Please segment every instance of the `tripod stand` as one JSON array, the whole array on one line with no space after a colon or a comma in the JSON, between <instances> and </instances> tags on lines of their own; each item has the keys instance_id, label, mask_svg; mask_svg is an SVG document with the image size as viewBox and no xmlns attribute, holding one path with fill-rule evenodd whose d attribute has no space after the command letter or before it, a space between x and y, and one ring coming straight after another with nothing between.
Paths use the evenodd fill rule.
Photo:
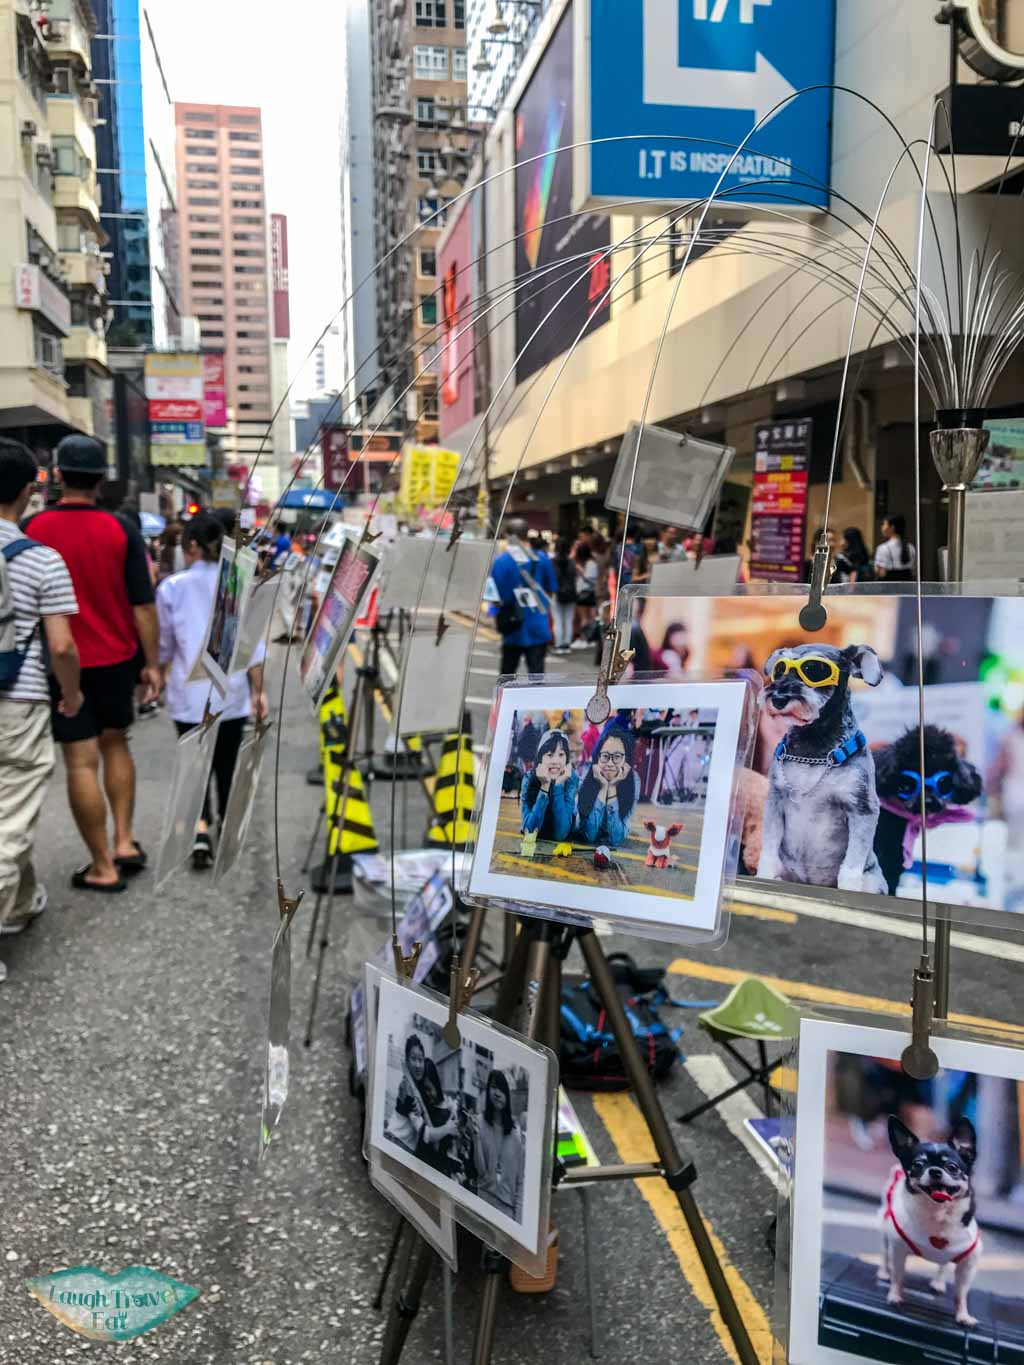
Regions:
<instances>
[{"instance_id":1,"label":"tripod stand","mask_svg":"<svg viewBox=\"0 0 1024 1365\"><path fill-rule=\"evenodd\" d=\"M758 1359L691 1189L698 1175L693 1161L680 1154L651 1078L639 1052L605 955L592 929L567 928L543 919L520 919L511 958L500 984L494 1016L506 1023L520 1006L520 1032L557 1050L561 996L561 965L574 941L579 944L591 981L603 1004L633 1090L658 1154L656 1162L559 1170L556 1162L556 1179L567 1186L577 1182L648 1178L662 1178L676 1197L725 1324L729 1330L742 1365L757 1365ZM380 1365L397 1365L430 1268L433 1251L418 1237L416 1246L403 1263L384 1338ZM496 1331L500 1276L508 1264L504 1257L485 1246L482 1261L484 1276L471 1365L490 1365ZM473 908L462 960L468 970L480 945L485 909Z\"/></svg>"}]
</instances>

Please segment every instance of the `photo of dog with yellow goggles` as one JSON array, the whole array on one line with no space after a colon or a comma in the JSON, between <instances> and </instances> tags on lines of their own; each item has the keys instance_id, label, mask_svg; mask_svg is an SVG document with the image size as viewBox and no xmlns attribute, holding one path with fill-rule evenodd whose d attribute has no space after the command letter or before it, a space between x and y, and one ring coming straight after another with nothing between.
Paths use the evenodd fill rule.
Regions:
<instances>
[{"instance_id":1,"label":"photo of dog with yellow goggles","mask_svg":"<svg viewBox=\"0 0 1024 1365\"><path fill-rule=\"evenodd\" d=\"M866 738L856 722L850 700L849 681L854 677L875 688L882 680L883 668L873 648L855 644L842 649L827 645L809 644L774 650L765 664L761 707L786 727L771 760L757 875L762 878L883 894L888 889L873 847L879 812L874 763Z\"/></svg>"}]
</instances>

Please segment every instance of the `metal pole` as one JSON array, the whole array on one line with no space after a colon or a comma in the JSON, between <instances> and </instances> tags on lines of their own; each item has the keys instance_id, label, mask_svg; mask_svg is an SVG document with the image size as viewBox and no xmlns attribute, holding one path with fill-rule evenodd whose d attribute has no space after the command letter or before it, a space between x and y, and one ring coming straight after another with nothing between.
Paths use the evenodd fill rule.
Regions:
<instances>
[{"instance_id":1,"label":"metal pole","mask_svg":"<svg viewBox=\"0 0 1024 1365\"><path fill-rule=\"evenodd\" d=\"M590 976L604 1005L638 1103L652 1137L668 1186L674 1192L723 1319L732 1337L741 1365L758 1365L758 1359L742 1317L690 1188L697 1175L692 1162L683 1159L677 1147L651 1078L639 1054L610 969L595 934L589 930L579 934L579 941Z\"/></svg>"},{"instance_id":2,"label":"metal pole","mask_svg":"<svg viewBox=\"0 0 1024 1365\"><path fill-rule=\"evenodd\" d=\"M430 1273L434 1252L421 1238L410 1229L410 1235L403 1244L403 1254L399 1269L399 1286L386 1325L379 1365L397 1365L413 1321L419 1311L423 1290ZM403 1275L411 1259L411 1271L406 1281ZM415 1255L410 1254L415 1244Z\"/></svg>"}]
</instances>

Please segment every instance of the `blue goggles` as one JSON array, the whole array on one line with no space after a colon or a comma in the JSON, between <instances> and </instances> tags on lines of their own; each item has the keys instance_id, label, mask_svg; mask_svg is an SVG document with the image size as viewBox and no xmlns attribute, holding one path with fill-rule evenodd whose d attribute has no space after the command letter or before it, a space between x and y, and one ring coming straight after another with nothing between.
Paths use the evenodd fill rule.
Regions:
<instances>
[{"instance_id":1,"label":"blue goggles","mask_svg":"<svg viewBox=\"0 0 1024 1365\"><path fill-rule=\"evenodd\" d=\"M923 787L941 801L946 802L952 799L954 791L954 778L952 773L946 770L942 770L933 774L922 781L921 774L914 770L902 770L897 786L898 795L903 800L914 800L920 797Z\"/></svg>"}]
</instances>

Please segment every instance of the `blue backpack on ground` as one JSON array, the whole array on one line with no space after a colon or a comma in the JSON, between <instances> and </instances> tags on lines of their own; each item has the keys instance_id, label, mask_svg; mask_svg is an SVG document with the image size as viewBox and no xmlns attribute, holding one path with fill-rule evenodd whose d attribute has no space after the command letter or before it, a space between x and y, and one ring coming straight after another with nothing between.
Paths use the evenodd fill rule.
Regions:
<instances>
[{"instance_id":1,"label":"blue backpack on ground","mask_svg":"<svg viewBox=\"0 0 1024 1365\"><path fill-rule=\"evenodd\" d=\"M20 537L3 546L0 552L0 691L10 690L16 683L38 628L38 621L23 648L18 648L13 595L13 587L7 567L20 553L37 546L38 542L26 537Z\"/></svg>"}]
</instances>

